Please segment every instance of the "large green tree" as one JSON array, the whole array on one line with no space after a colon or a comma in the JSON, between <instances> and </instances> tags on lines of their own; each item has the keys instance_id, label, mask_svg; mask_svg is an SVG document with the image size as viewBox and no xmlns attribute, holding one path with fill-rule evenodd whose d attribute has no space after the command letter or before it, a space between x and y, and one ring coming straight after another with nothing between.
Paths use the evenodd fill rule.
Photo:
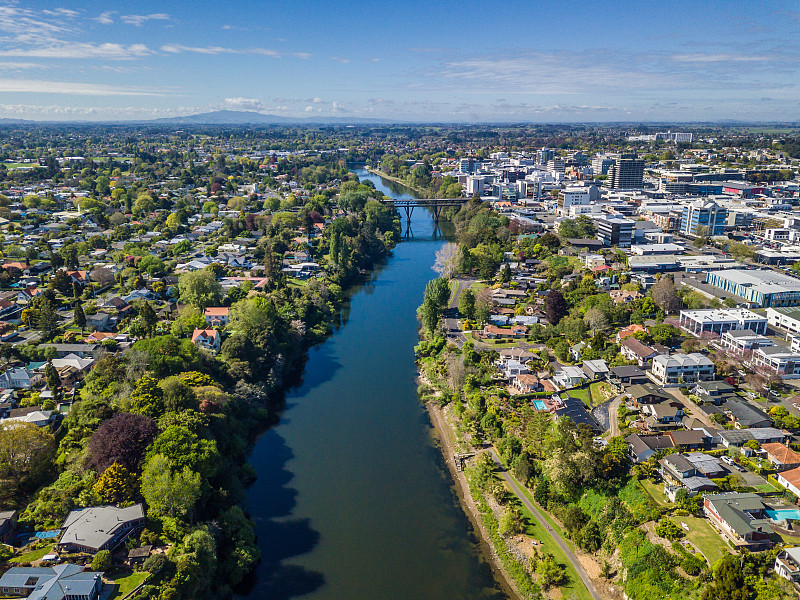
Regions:
<instances>
[{"instance_id":1,"label":"large green tree","mask_svg":"<svg viewBox=\"0 0 800 600\"><path fill-rule=\"evenodd\" d=\"M221 304L222 294L221 287L215 276L213 271L208 268L193 272L185 273L179 277L178 288L181 301L190 304L199 310L203 310L207 307Z\"/></svg>"}]
</instances>

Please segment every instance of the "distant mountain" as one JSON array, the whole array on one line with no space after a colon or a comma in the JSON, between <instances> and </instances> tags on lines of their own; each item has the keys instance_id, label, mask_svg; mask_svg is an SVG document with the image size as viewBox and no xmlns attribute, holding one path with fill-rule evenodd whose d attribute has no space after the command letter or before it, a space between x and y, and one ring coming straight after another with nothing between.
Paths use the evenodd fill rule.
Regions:
<instances>
[{"instance_id":1,"label":"distant mountain","mask_svg":"<svg viewBox=\"0 0 800 600\"><path fill-rule=\"evenodd\" d=\"M287 117L248 111L219 110L215 111L179 117L160 118L147 121L148 123L171 124L179 125L183 124L224 125L251 124L255 125L276 124L312 124L316 123L323 124L390 123L395 122L389 120L360 118L356 117L317 117L299 118Z\"/></svg>"},{"instance_id":2,"label":"distant mountain","mask_svg":"<svg viewBox=\"0 0 800 600\"><path fill-rule=\"evenodd\" d=\"M17 125L34 124L37 122L30 120L14 118L0 118L0 125Z\"/></svg>"}]
</instances>

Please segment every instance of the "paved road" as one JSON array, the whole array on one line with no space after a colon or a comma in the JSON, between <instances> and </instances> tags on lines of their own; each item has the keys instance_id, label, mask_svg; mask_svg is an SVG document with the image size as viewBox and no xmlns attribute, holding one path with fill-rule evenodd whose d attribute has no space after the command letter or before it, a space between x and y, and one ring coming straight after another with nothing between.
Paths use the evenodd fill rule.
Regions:
<instances>
[{"instance_id":1,"label":"paved road","mask_svg":"<svg viewBox=\"0 0 800 600\"><path fill-rule=\"evenodd\" d=\"M493 459L497 466L502 477L524 505L547 531L561 548L576 571L589 592L595 600L603 600L595 588L591 580L576 557L561 536L554 530L550 526L538 510L528 499L523 493L516 481L504 468L494 448L490 450Z\"/></svg>"},{"instance_id":2,"label":"paved road","mask_svg":"<svg viewBox=\"0 0 800 600\"><path fill-rule=\"evenodd\" d=\"M461 347L467 339L459 328L458 321L458 303L462 292L479 279L456 279L457 285L455 292L452 293L449 305L443 316L443 323L445 330L452 339Z\"/></svg>"},{"instance_id":3,"label":"paved road","mask_svg":"<svg viewBox=\"0 0 800 600\"><path fill-rule=\"evenodd\" d=\"M610 437L619 436L621 433L619 425L618 413L621 403L626 396L622 394L614 398L609 405L609 419Z\"/></svg>"}]
</instances>

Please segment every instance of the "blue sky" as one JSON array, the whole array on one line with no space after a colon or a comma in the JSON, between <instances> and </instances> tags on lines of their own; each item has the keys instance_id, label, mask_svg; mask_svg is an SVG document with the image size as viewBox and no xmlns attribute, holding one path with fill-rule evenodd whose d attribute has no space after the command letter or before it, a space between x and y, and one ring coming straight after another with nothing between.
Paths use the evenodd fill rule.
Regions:
<instances>
[{"instance_id":1,"label":"blue sky","mask_svg":"<svg viewBox=\"0 0 800 600\"><path fill-rule=\"evenodd\" d=\"M289 116L369 117L410 121L673 121L733 119L775 121L800 120L800 5L794 1L642 2L632 1L560 3L508 0L502 3L466 0L386 2L220 1L18 2L0 1L0 116L48 120L146 119L223 109L246 110Z\"/></svg>"}]
</instances>

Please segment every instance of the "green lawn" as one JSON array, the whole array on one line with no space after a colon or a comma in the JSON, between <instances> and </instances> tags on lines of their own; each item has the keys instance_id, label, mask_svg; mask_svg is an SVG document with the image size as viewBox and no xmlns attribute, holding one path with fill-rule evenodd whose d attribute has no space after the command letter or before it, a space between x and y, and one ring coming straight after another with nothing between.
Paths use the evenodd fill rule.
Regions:
<instances>
[{"instance_id":1,"label":"green lawn","mask_svg":"<svg viewBox=\"0 0 800 600\"><path fill-rule=\"evenodd\" d=\"M569 581L567 585L560 588L563 598L574 598L578 600L591 600L592 596L588 591L572 565L569 561L561 548L547 531L542 524L537 521L529 510L520 503L521 510L528 523L526 534L536 539L539 543L537 547L540 552L552 554L557 562L565 566Z\"/></svg>"},{"instance_id":2,"label":"green lawn","mask_svg":"<svg viewBox=\"0 0 800 600\"><path fill-rule=\"evenodd\" d=\"M489 287L486 283L478 281L472 284L469 289L471 289L477 293L478 292Z\"/></svg>"},{"instance_id":3,"label":"green lawn","mask_svg":"<svg viewBox=\"0 0 800 600\"><path fill-rule=\"evenodd\" d=\"M28 552L10 560L9 562L15 563L28 562L33 562L39 560L44 556L52 552L53 546L51 545Z\"/></svg>"},{"instance_id":4,"label":"green lawn","mask_svg":"<svg viewBox=\"0 0 800 600\"><path fill-rule=\"evenodd\" d=\"M115 586L115 590L110 600L114 600L118 598L122 598L126 596L134 589L146 579L149 573L143 570L142 572L122 573L112 576L107 577Z\"/></svg>"},{"instance_id":5,"label":"green lawn","mask_svg":"<svg viewBox=\"0 0 800 600\"><path fill-rule=\"evenodd\" d=\"M659 484L648 481L650 480L645 479L639 482L651 498L660 506L671 506L672 504L666 497L663 491L663 487Z\"/></svg>"},{"instance_id":6,"label":"green lawn","mask_svg":"<svg viewBox=\"0 0 800 600\"><path fill-rule=\"evenodd\" d=\"M727 543L713 528L706 519L689 516L675 517L670 517L673 522L684 531L680 524L682 522L689 526L690 530L685 537L694 544L703 554L711 565L728 553L729 547Z\"/></svg>"},{"instance_id":7,"label":"green lawn","mask_svg":"<svg viewBox=\"0 0 800 600\"><path fill-rule=\"evenodd\" d=\"M580 399L586 406L590 405L589 393L589 389L587 386L586 388L574 389L567 392L569 396Z\"/></svg>"}]
</instances>

